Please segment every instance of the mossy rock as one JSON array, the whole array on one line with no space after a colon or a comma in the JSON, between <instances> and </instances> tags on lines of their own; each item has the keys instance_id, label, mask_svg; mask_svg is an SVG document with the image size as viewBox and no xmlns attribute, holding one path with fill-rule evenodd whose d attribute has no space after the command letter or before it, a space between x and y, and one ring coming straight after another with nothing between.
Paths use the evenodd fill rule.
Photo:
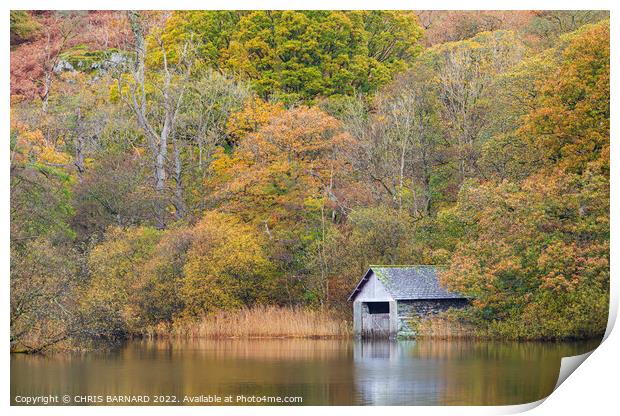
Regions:
<instances>
[{"instance_id":1,"label":"mossy rock","mask_svg":"<svg viewBox=\"0 0 620 416\"><path fill-rule=\"evenodd\" d=\"M97 70L106 66L104 62L108 61L113 54L120 54L119 50L115 48L111 48L103 50L92 50L86 45L77 45L63 53L60 57L64 68L72 69L78 71L89 72Z\"/></svg>"}]
</instances>

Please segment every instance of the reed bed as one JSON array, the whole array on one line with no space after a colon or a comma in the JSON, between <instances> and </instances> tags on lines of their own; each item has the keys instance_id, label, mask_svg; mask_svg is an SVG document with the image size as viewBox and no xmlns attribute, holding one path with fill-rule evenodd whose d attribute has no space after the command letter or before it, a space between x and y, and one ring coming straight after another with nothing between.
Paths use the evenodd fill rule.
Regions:
<instances>
[{"instance_id":1,"label":"reed bed","mask_svg":"<svg viewBox=\"0 0 620 416\"><path fill-rule=\"evenodd\" d=\"M191 338L328 338L349 337L351 333L351 323L337 317L334 312L327 309L316 309L296 307L256 306L232 311L221 311L207 315L195 321L184 321L175 323L172 328L164 326L153 328L146 334L154 337L169 336Z\"/></svg>"},{"instance_id":2,"label":"reed bed","mask_svg":"<svg viewBox=\"0 0 620 416\"><path fill-rule=\"evenodd\" d=\"M423 338L443 339L464 338L474 338L479 337L474 327L453 318L440 315L421 320L418 327L418 337Z\"/></svg>"}]
</instances>

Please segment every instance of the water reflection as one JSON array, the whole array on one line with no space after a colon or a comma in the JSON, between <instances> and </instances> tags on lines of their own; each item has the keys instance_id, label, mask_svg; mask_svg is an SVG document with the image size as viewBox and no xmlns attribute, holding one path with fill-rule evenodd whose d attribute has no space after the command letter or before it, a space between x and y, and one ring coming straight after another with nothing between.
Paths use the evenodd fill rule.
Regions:
<instances>
[{"instance_id":1,"label":"water reflection","mask_svg":"<svg viewBox=\"0 0 620 416\"><path fill-rule=\"evenodd\" d=\"M599 341L572 343L533 343L462 341L377 341L272 339L268 340L242 340L136 341L115 352L42 356L12 355L11 360L11 401L18 395L68 394L72 395L174 395L178 397L206 395L245 395L302 396L303 404L322 405L453 405L466 404L491 405L524 403L537 400L551 393L557 379L561 357L584 353L596 347Z\"/></svg>"},{"instance_id":2,"label":"water reflection","mask_svg":"<svg viewBox=\"0 0 620 416\"><path fill-rule=\"evenodd\" d=\"M354 347L354 378L362 403L378 405L405 405L409 404L426 405L504 405L530 402L548 396L557 382L561 357L581 354L598 346L598 341L574 343L534 343L475 341L451 341L358 342Z\"/></svg>"}]
</instances>

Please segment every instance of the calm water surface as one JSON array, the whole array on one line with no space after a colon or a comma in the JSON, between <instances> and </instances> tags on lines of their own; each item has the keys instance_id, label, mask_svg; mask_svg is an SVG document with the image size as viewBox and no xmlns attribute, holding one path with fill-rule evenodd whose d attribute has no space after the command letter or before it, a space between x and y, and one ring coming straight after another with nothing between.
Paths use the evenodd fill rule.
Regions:
<instances>
[{"instance_id":1,"label":"calm water surface","mask_svg":"<svg viewBox=\"0 0 620 416\"><path fill-rule=\"evenodd\" d=\"M14 405L16 396L56 395L85 396L132 395L173 396L182 404L185 397L238 396L303 397L303 405L500 405L525 403L537 400L550 394L557 381L561 357L582 354L595 348L600 341L561 343L534 343L471 341L433 341L363 342L348 340L309 340L272 339L254 340L132 341L117 351L81 354L58 354L43 356L11 355L11 400Z\"/></svg>"}]
</instances>

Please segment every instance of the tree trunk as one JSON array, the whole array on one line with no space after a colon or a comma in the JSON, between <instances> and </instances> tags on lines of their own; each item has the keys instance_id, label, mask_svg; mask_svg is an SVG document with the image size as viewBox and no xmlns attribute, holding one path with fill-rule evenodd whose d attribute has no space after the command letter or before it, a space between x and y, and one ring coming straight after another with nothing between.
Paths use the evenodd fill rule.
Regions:
<instances>
[{"instance_id":1,"label":"tree trunk","mask_svg":"<svg viewBox=\"0 0 620 416\"><path fill-rule=\"evenodd\" d=\"M80 109L78 107L76 115L76 133L74 141L75 151L75 164L77 171L78 182L82 182L82 177L85 170L84 159L84 140L81 121L82 120L81 113Z\"/></svg>"},{"instance_id":2,"label":"tree trunk","mask_svg":"<svg viewBox=\"0 0 620 416\"><path fill-rule=\"evenodd\" d=\"M404 178L405 166L406 149L407 139L403 138L401 153L399 173L399 200L398 202L399 206L398 208L400 213L402 211L403 199Z\"/></svg>"},{"instance_id":3,"label":"tree trunk","mask_svg":"<svg viewBox=\"0 0 620 416\"><path fill-rule=\"evenodd\" d=\"M164 198L166 175L167 139L170 128L170 119L168 107L168 102L163 103L166 107L166 111L164 124L159 135L156 132L150 124L147 118L145 78L145 65L146 49L144 28L141 21L140 11L128 11L128 15L131 27L135 40L135 53L134 78L135 84L132 90L132 105L138 119L138 122L144 131L151 151L154 159L154 188L156 192L155 211L155 219L157 228L161 229L165 228L165 202ZM167 93L165 95L167 99Z\"/></svg>"},{"instance_id":4,"label":"tree trunk","mask_svg":"<svg viewBox=\"0 0 620 416\"><path fill-rule=\"evenodd\" d=\"M45 73L43 91L41 95L42 105L41 109L43 113L47 113L48 109L49 95L51 89L52 79L52 70L49 71Z\"/></svg>"},{"instance_id":5,"label":"tree trunk","mask_svg":"<svg viewBox=\"0 0 620 416\"><path fill-rule=\"evenodd\" d=\"M186 213L186 208L184 198L184 192L182 178L182 165L180 148L179 144L174 135L173 134L172 139L174 158L174 168L175 190L175 218L179 220L185 217Z\"/></svg>"},{"instance_id":6,"label":"tree trunk","mask_svg":"<svg viewBox=\"0 0 620 416\"><path fill-rule=\"evenodd\" d=\"M47 113L48 107L49 94L51 88L54 65L51 54L51 35L48 29L47 36L47 41L45 49L44 73L43 90L40 95L42 102L42 106L41 108L43 113Z\"/></svg>"}]
</instances>

